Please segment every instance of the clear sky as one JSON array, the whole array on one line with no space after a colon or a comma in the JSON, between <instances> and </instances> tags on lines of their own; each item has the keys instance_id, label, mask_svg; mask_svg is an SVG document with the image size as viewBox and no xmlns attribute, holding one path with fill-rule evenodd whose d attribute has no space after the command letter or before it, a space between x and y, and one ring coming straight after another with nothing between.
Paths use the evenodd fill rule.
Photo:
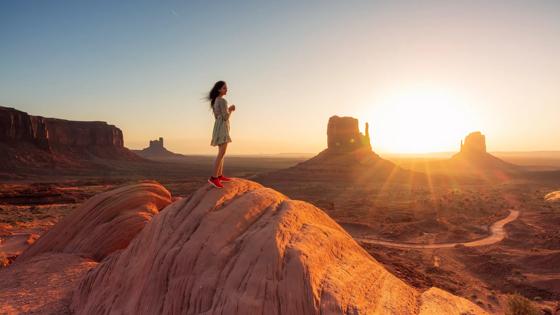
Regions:
<instances>
[{"instance_id":1,"label":"clear sky","mask_svg":"<svg viewBox=\"0 0 560 315\"><path fill-rule=\"evenodd\" d=\"M457 151L460 140L470 131L479 130L486 134L489 151L529 150L560 150L560 1L251 1L0 1L0 105L12 107L37 115L77 120L103 120L123 129L126 147L143 148L151 138L164 137L168 148L179 153L215 153L215 148L209 147L213 118L203 97L215 81L225 79L229 85L228 101L238 107L231 120L233 142L228 152L240 154L313 153L326 148L326 124L331 115L350 115L369 122L374 151L395 153Z\"/></svg>"}]
</instances>

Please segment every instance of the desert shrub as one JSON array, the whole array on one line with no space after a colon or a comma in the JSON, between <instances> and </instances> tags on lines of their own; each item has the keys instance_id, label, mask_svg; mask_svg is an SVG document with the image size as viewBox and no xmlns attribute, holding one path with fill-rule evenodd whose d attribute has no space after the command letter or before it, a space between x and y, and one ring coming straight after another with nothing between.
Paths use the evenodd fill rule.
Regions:
<instances>
[{"instance_id":1,"label":"desert shrub","mask_svg":"<svg viewBox=\"0 0 560 315\"><path fill-rule=\"evenodd\" d=\"M8 266L10 263L9 259L2 253L0 253L0 268L4 268Z\"/></svg>"},{"instance_id":2,"label":"desert shrub","mask_svg":"<svg viewBox=\"0 0 560 315\"><path fill-rule=\"evenodd\" d=\"M541 314L539 310L532 304L530 300L518 294L513 294L508 297L507 304L507 308L505 314L508 315L537 315Z\"/></svg>"}]
</instances>

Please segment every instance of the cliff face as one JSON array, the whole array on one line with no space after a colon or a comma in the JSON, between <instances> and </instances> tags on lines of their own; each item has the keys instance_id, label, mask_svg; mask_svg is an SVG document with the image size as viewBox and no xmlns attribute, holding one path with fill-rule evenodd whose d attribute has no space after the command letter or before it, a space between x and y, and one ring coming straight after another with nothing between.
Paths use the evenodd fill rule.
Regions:
<instances>
[{"instance_id":1,"label":"cliff face","mask_svg":"<svg viewBox=\"0 0 560 315\"><path fill-rule=\"evenodd\" d=\"M33 143L44 149L48 149L52 146L74 146L78 147L97 146L109 146L119 149L124 147L122 131L118 128L103 122L83 122L41 117L28 115L27 113L10 108L0 107L0 141L10 143L25 141Z\"/></svg>"},{"instance_id":2,"label":"cliff face","mask_svg":"<svg viewBox=\"0 0 560 315\"><path fill-rule=\"evenodd\" d=\"M119 128L104 122L95 121L91 122L72 121L38 116L33 116L26 113L12 108L0 107L0 155L4 161L1 166L40 166L58 164L77 164L76 161L97 158L125 160L135 160L139 158L124 147L123 134Z\"/></svg>"},{"instance_id":3,"label":"cliff face","mask_svg":"<svg viewBox=\"0 0 560 315\"><path fill-rule=\"evenodd\" d=\"M81 122L56 119L46 119L47 133L49 142L54 145L63 145L83 147L90 146L100 146L113 147L119 149L124 147L122 131L116 127L103 122Z\"/></svg>"},{"instance_id":4,"label":"cliff face","mask_svg":"<svg viewBox=\"0 0 560 315\"><path fill-rule=\"evenodd\" d=\"M26 113L10 108L0 107L0 142L13 143L20 141L24 141L33 143L43 149L48 149L48 136L45 118L41 117L31 116Z\"/></svg>"}]
</instances>

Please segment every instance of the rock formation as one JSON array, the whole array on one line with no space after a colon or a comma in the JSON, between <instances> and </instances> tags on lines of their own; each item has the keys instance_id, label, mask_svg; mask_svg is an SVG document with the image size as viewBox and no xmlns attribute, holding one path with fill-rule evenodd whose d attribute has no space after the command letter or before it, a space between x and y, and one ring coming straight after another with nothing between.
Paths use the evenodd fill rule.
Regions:
<instances>
[{"instance_id":1,"label":"rock formation","mask_svg":"<svg viewBox=\"0 0 560 315\"><path fill-rule=\"evenodd\" d=\"M486 153L486 143L485 136L479 131L475 131L477 132L473 132L466 136L464 143L461 140L460 152L468 154L477 154Z\"/></svg>"},{"instance_id":2,"label":"rock formation","mask_svg":"<svg viewBox=\"0 0 560 315\"><path fill-rule=\"evenodd\" d=\"M19 111L12 108L0 107L0 141L5 142L15 142L24 141L33 143L44 149L49 149L53 146L72 146L76 147L99 146L105 146L120 149L124 148L122 131L116 127L103 122L94 121L90 122L81 122L50 118L46 118L39 116L31 116L24 112Z\"/></svg>"},{"instance_id":3,"label":"rock formation","mask_svg":"<svg viewBox=\"0 0 560 315\"><path fill-rule=\"evenodd\" d=\"M104 122L95 121L87 122L72 121L38 116L32 116L12 108L0 107L0 157L4 160L1 166L11 166L26 165L38 167L57 164L79 164L78 160L88 160L99 158L114 160L139 160L140 158L124 147L122 130Z\"/></svg>"},{"instance_id":4,"label":"rock formation","mask_svg":"<svg viewBox=\"0 0 560 315\"><path fill-rule=\"evenodd\" d=\"M560 201L560 191L554 191L545 195L544 199L547 201L552 202L556 202Z\"/></svg>"},{"instance_id":5,"label":"rock formation","mask_svg":"<svg viewBox=\"0 0 560 315\"><path fill-rule=\"evenodd\" d=\"M284 187L277 183L293 180L298 182L305 181L353 181L360 180L365 182L378 181L385 181L389 176L396 181L405 180L409 182L420 181L425 181L424 175L418 173L405 170L391 162L382 158L371 149L369 127L366 122L365 134L360 133L357 119L350 117L331 116L328 122L327 129L327 148L314 157L288 169L281 170L258 176L258 180L266 184L271 185L284 191Z\"/></svg>"},{"instance_id":6,"label":"rock formation","mask_svg":"<svg viewBox=\"0 0 560 315\"><path fill-rule=\"evenodd\" d=\"M510 175L520 171L519 167L515 165L506 162L488 153L486 147L486 138L480 131L475 131L466 136L465 140L461 142L460 152L454 155L445 166L450 171L474 175L478 175L487 178L495 177L504 178L509 178Z\"/></svg>"},{"instance_id":7,"label":"rock formation","mask_svg":"<svg viewBox=\"0 0 560 315\"><path fill-rule=\"evenodd\" d=\"M158 138L160 139L154 140L150 140L149 147L150 148L158 150L163 150L164 148L164 141L162 137Z\"/></svg>"},{"instance_id":8,"label":"rock formation","mask_svg":"<svg viewBox=\"0 0 560 315\"><path fill-rule=\"evenodd\" d=\"M350 152L357 149L366 148L371 150L371 146L369 132L369 126L366 122L365 129L365 135L359 132L358 119L351 117L347 117L331 116L328 122L327 133L328 150L339 152Z\"/></svg>"},{"instance_id":9,"label":"rock formation","mask_svg":"<svg viewBox=\"0 0 560 315\"><path fill-rule=\"evenodd\" d=\"M82 277L92 268L109 255L127 247L130 242L159 210L168 205L171 201L169 192L158 183L142 183L123 187L94 196L76 209L44 235L21 255L8 267L0 270L0 314L23 313L68 314L72 295Z\"/></svg>"},{"instance_id":10,"label":"rock formation","mask_svg":"<svg viewBox=\"0 0 560 315\"><path fill-rule=\"evenodd\" d=\"M156 216L124 251L108 257L85 277L74 294L71 310L80 314L106 314L110 313L147 314L331 314L460 314L464 312L479 314L485 313L474 304L438 289L433 289L420 293L389 273L351 238L343 229L319 209L305 202L291 200L277 192L250 181L236 180L220 191L206 186L200 189L189 198L177 201Z\"/></svg>"},{"instance_id":11,"label":"rock formation","mask_svg":"<svg viewBox=\"0 0 560 315\"><path fill-rule=\"evenodd\" d=\"M26 253L11 266L0 271L0 312L22 312L96 314L295 314L485 314L482 309L468 301L436 288L421 292L411 287L388 272L350 237L340 226L319 209L305 202L292 200L277 192L250 181L236 179L220 191L205 185L188 198L177 200L155 215L136 236L126 234L127 229L138 231L137 216L150 218L159 207L168 203L169 193L156 183L128 186L96 196L55 227L57 234L47 233L44 241L35 243L38 249ZM103 231L107 240L100 243L92 241ZM101 263L89 258L103 251ZM117 243L127 247L121 250L111 244Z\"/></svg>"},{"instance_id":12,"label":"rock formation","mask_svg":"<svg viewBox=\"0 0 560 315\"><path fill-rule=\"evenodd\" d=\"M154 140L150 140L149 147L145 148L142 150L134 150L135 153L144 158L157 160L161 159L176 158L183 158L184 156L180 154L174 153L168 150L164 146L164 140L161 136L159 139Z\"/></svg>"},{"instance_id":13,"label":"rock formation","mask_svg":"<svg viewBox=\"0 0 560 315\"><path fill-rule=\"evenodd\" d=\"M14 143L20 141L30 142L42 149L48 150L49 148L47 127L46 126L46 119L38 116L31 116L24 112L19 111L12 108L0 107L0 142L9 143Z\"/></svg>"},{"instance_id":14,"label":"rock formation","mask_svg":"<svg viewBox=\"0 0 560 315\"><path fill-rule=\"evenodd\" d=\"M140 184L125 186L108 192L97 195L88 200L44 235L28 249L17 258L17 262L48 252L79 254L99 261L116 250L125 248L132 239L159 210L171 203L171 195L167 190L157 183L144 183Z\"/></svg>"}]
</instances>

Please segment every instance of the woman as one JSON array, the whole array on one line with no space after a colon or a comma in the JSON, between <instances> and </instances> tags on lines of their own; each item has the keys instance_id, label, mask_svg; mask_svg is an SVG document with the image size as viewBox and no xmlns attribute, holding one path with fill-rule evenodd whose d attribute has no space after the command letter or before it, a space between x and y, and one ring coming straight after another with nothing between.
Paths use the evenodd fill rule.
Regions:
<instances>
[{"instance_id":1,"label":"woman","mask_svg":"<svg viewBox=\"0 0 560 315\"><path fill-rule=\"evenodd\" d=\"M218 81L210 91L208 97L215 119L211 143L212 146L218 146L219 148L218 154L215 161L213 175L207 181L216 188L223 188L222 182L232 181L231 179L223 175L223 163L228 143L232 141L229 134L230 129L229 118L232 112L235 111L235 105L227 106L227 101L223 96L227 94L227 84L223 81Z\"/></svg>"}]
</instances>

